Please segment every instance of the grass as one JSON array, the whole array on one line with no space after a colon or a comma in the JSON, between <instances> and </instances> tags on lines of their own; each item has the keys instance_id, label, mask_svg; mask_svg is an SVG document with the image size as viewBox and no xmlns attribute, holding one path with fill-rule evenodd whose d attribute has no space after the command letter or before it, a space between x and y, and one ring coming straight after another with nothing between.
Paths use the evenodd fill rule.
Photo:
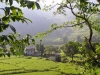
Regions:
<instances>
[{"instance_id":1,"label":"grass","mask_svg":"<svg viewBox=\"0 0 100 75\"><path fill-rule=\"evenodd\" d=\"M10 58L0 58L0 75L68 75L72 74L77 75L84 70L83 67L84 66L80 66L72 63L67 62L67 63L56 62L48 60L47 60L44 58L40 59L37 57L32 57L31 59L27 59L27 57L14 57L14 56ZM98 74L100 69L97 69ZM80 55L75 55L78 56Z\"/></svg>"},{"instance_id":2,"label":"grass","mask_svg":"<svg viewBox=\"0 0 100 75\"><path fill-rule=\"evenodd\" d=\"M26 74L23 73L19 75L59 75L59 72L51 71L47 72L40 72L28 73L24 73ZM14 75L18 75L20 74L16 74Z\"/></svg>"}]
</instances>

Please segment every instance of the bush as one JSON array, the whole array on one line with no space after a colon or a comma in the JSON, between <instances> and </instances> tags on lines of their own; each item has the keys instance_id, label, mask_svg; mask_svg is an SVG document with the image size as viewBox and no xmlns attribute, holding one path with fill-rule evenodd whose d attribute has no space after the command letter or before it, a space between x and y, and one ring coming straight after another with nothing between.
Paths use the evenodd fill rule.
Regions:
<instances>
[{"instance_id":1,"label":"bush","mask_svg":"<svg viewBox=\"0 0 100 75\"><path fill-rule=\"evenodd\" d=\"M61 56L56 56L55 60L58 62L61 62Z\"/></svg>"},{"instance_id":2,"label":"bush","mask_svg":"<svg viewBox=\"0 0 100 75\"><path fill-rule=\"evenodd\" d=\"M49 58L46 58L46 60L49 60Z\"/></svg>"},{"instance_id":3,"label":"bush","mask_svg":"<svg viewBox=\"0 0 100 75\"><path fill-rule=\"evenodd\" d=\"M63 58L62 63L64 63L68 62L68 59L67 58Z\"/></svg>"},{"instance_id":4,"label":"bush","mask_svg":"<svg viewBox=\"0 0 100 75\"><path fill-rule=\"evenodd\" d=\"M28 56L27 59L32 59L32 57L30 56Z\"/></svg>"}]
</instances>

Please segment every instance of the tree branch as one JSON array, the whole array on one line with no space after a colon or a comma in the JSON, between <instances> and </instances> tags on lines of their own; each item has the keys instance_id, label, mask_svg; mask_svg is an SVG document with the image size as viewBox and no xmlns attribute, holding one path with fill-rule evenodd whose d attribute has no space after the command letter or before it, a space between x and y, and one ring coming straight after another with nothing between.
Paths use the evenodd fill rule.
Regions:
<instances>
[{"instance_id":1,"label":"tree branch","mask_svg":"<svg viewBox=\"0 0 100 75\"><path fill-rule=\"evenodd\" d=\"M90 46L93 52L96 53L95 49L94 49L94 47L92 46L92 44L91 44L92 35L93 35L93 30L92 30L91 23L88 20L89 18L93 13L88 16L88 18L85 17L85 13L84 16L81 16L77 14L74 12L74 8L72 6L71 2L67 0L68 3L69 3L69 6L65 5L64 6L61 5L60 7L62 8L65 7L71 10L72 13L75 16L82 19L85 21L84 23L86 23L87 26L87 25L90 31L90 35L89 35L89 38L87 39L88 40L88 43ZM79 25L79 24L76 24L71 26L65 26L65 27L73 27ZM60 5L60 4L57 4L55 5L56 6L56 5ZM71 6L69 7L69 6ZM53 6L54 7L54 6ZM60 28L60 27L59 27Z\"/></svg>"},{"instance_id":2,"label":"tree branch","mask_svg":"<svg viewBox=\"0 0 100 75\"><path fill-rule=\"evenodd\" d=\"M93 35L93 31L91 25L88 20L88 19L91 15L87 18L84 17L86 16L82 17L84 16L80 16L74 13L71 3L72 2L69 2L71 11L73 14L73 15L82 19L85 20L86 24L87 24L90 31L90 33L89 37L88 42L93 52L96 53L95 49L94 48L91 43L92 35Z\"/></svg>"},{"instance_id":3,"label":"tree branch","mask_svg":"<svg viewBox=\"0 0 100 75\"><path fill-rule=\"evenodd\" d=\"M80 22L82 23L72 25L70 26L63 26L66 27L73 27L84 23L86 22Z\"/></svg>"},{"instance_id":4,"label":"tree branch","mask_svg":"<svg viewBox=\"0 0 100 75\"><path fill-rule=\"evenodd\" d=\"M72 27L82 24L86 23L85 22L81 22L81 23L71 25L67 26L68 25L64 26L62 27ZM62 28L60 26L58 27L56 27L50 30L48 31L51 32L55 30L55 28ZM49 33L45 33L48 32L47 30L44 34L48 34Z\"/></svg>"},{"instance_id":5,"label":"tree branch","mask_svg":"<svg viewBox=\"0 0 100 75\"><path fill-rule=\"evenodd\" d=\"M91 13L88 17L87 19L88 19L95 13Z\"/></svg>"}]
</instances>

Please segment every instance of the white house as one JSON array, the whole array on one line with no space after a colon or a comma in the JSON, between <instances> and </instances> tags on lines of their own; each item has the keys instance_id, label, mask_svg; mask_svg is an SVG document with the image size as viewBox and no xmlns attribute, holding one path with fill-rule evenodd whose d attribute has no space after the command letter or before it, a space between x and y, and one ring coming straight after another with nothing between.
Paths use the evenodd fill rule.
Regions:
<instances>
[{"instance_id":1,"label":"white house","mask_svg":"<svg viewBox=\"0 0 100 75\"><path fill-rule=\"evenodd\" d=\"M25 48L25 55L30 55L30 56L34 55L35 49L36 48L30 48L32 47L28 48Z\"/></svg>"}]
</instances>

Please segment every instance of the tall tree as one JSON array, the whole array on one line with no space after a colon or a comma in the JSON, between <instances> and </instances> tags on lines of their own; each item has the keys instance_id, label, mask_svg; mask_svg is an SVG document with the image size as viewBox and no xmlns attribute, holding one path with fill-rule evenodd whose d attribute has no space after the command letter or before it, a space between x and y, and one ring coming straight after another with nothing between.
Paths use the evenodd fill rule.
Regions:
<instances>
[{"instance_id":1,"label":"tall tree","mask_svg":"<svg viewBox=\"0 0 100 75\"><path fill-rule=\"evenodd\" d=\"M74 55L78 53L78 46L79 46L81 45L77 42L74 42L70 41L62 46L65 48L63 50L65 54L71 56L72 57L72 61L74 56Z\"/></svg>"},{"instance_id":2,"label":"tall tree","mask_svg":"<svg viewBox=\"0 0 100 75\"><path fill-rule=\"evenodd\" d=\"M43 44L36 44L36 50L40 52L41 52L41 56L43 56L44 52L44 48L45 49Z\"/></svg>"}]
</instances>

